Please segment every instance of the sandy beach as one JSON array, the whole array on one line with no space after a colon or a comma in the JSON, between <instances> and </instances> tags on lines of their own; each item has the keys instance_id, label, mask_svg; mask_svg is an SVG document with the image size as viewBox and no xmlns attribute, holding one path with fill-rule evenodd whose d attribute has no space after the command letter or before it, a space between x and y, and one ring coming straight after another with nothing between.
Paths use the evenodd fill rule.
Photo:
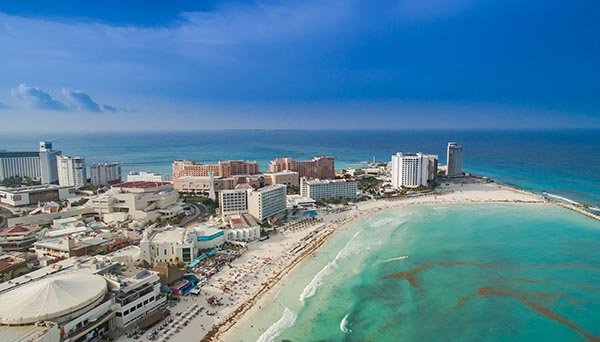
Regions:
<instances>
[{"instance_id":1,"label":"sandy beach","mask_svg":"<svg viewBox=\"0 0 600 342\"><path fill-rule=\"evenodd\" d=\"M543 197L514 188L493 183L453 183L441 186L436 191L429 194L395 200L381 200L358 203L353 209L337 214L323 214L324 222L303 232L297 232L293 234L306 235L316 230L317 232L306 244L305 249L299 253L289 253L286 246L290 246L287 240L280 248L273 247L272 252L280 252L279 262L270 266L272 277L262 278L263 273L259 273L255 279L254 289L257 282L261 285L256 293L245 292L247 296L241 297L237 309L224 313L223 319L206 335L201 340L206 341L229 341L240 334L243 327L250 325L256 314L261 310L262 306L270 302L287 282L287 276L292 273L298 265L320 247L330 235L345 228L352 221L364 218L379 211L398 207L431 204L503 203L547 203ZM298 240L298 235L291 235L292 245ZM251 258L257 256L256 250L251 252ZM244 286L253 286L248 283Z\"/></svg>"}]
</instances>

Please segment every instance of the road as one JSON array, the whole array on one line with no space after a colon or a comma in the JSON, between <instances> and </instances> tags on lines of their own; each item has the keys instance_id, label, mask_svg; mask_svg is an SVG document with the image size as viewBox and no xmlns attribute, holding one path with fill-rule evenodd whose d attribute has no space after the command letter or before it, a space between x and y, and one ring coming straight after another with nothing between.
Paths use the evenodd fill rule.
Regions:
<instances>
[{"instance_id":1,"label":"road","mask_svg":"<svg viewBox=\"0 0 600 342\"><path fill-rule=\"evenodd\" d=\"M179 225L183 227L184 227L193 223L200 218L203 218L206 214L207 210L205 206L201 203L195 202L186 202L187 206L191 209L188 211L190 214L184 217L181 221Z\"/></svg>"}]
</instances>

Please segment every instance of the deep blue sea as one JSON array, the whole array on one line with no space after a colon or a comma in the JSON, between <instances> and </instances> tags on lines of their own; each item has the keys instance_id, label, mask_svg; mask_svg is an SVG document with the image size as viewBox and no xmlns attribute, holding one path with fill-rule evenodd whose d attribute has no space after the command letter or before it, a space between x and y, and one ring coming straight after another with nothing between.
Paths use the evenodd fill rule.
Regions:
<instances>
[{"instance_id":1,"label":"deep blue sea","mask_svg":"<svg viewBox=\"0 0 600 342\"><path fill-rule=\"evenodd\" d=\"M61 149L63 153L85 156L88 164L115 161L122 163L124 173L133 170L139 170L169 173L171 169L171 162L176 159L188 159L206 162L212 162L222 159L240 159L257 160L265 171L269 161L278 156L290 156L296 158L310 158L315 155L328 154L335 156L337 169L360 164L371 160L388 161L395 152L419 152L439 154L441 163L445 163L445 150L448 141L457 141L463 145L463 161L465 170L517 185L528 190L546 191L591 204L600 205L600 130L511 130L507 131L491 130L466 131L450 130L417 131L413 130L283 130L279 131L217 131L102 133L0 134L0 149L13 150L35 150L39 140L52 140L56 149Z\"/></svg>"}]
</instances>

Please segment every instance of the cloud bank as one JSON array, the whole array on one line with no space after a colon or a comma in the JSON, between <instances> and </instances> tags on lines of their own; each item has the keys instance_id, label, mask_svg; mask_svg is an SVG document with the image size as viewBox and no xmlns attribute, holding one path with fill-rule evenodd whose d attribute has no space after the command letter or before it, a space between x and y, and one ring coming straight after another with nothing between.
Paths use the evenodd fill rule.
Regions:
<instances>
[{"instance_id":1,"label":"cloud bank","mask_svg":"<svg viewBox=\"0 0 600 342\"><path fill-rule=\"evenodd\" d=\"M11 95L22 107L30 109L58 111L83 111L96 113L107 112L115 113L120 110L115 106L105 104L101 105L94 101L91 96L84 92L79 90L71 90L63 88L61 92L65 100L63 101L54 98L47 92L37 87L33 87L22 83L19 86L11 90ZM7 106L3 107L4 105L0 102L0 109L7 108L12 108Z\"/></svg>"}]
</instances>

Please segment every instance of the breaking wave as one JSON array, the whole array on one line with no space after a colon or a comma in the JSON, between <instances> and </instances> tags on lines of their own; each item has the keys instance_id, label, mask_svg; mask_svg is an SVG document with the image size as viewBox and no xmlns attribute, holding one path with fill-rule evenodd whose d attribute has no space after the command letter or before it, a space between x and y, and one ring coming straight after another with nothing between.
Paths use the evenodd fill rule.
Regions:
<instances>
[{"instance_id":1,"label":"breaking wave","mask_svg":"<svg viewBox=\"0 0 600 342\"><path fill-rule=\"evenodd\" d=\"M357 253L362 249L361 244L353 243L355 239L363 230L358 231L338 253L334 259L326 265L315 275L311 281L303 290L299 297L300 301L304 302L305 299L313 296L316 294L317 290L322 284L324 277L332 273L337 266L337 261L344 258Z\"/></svg>"},{"instance_id":2,"label":"breaking wave","mask_svg":"<svg viewBox=\"0 0 600 342\"><path fill-rule=\"evenodd\" d=\"M267 329L258 339L257 342L271 342L275 340L283 331L293 325L297 317L296 313L286 307L281 318Z\"/></svg>"}]
</instances>

